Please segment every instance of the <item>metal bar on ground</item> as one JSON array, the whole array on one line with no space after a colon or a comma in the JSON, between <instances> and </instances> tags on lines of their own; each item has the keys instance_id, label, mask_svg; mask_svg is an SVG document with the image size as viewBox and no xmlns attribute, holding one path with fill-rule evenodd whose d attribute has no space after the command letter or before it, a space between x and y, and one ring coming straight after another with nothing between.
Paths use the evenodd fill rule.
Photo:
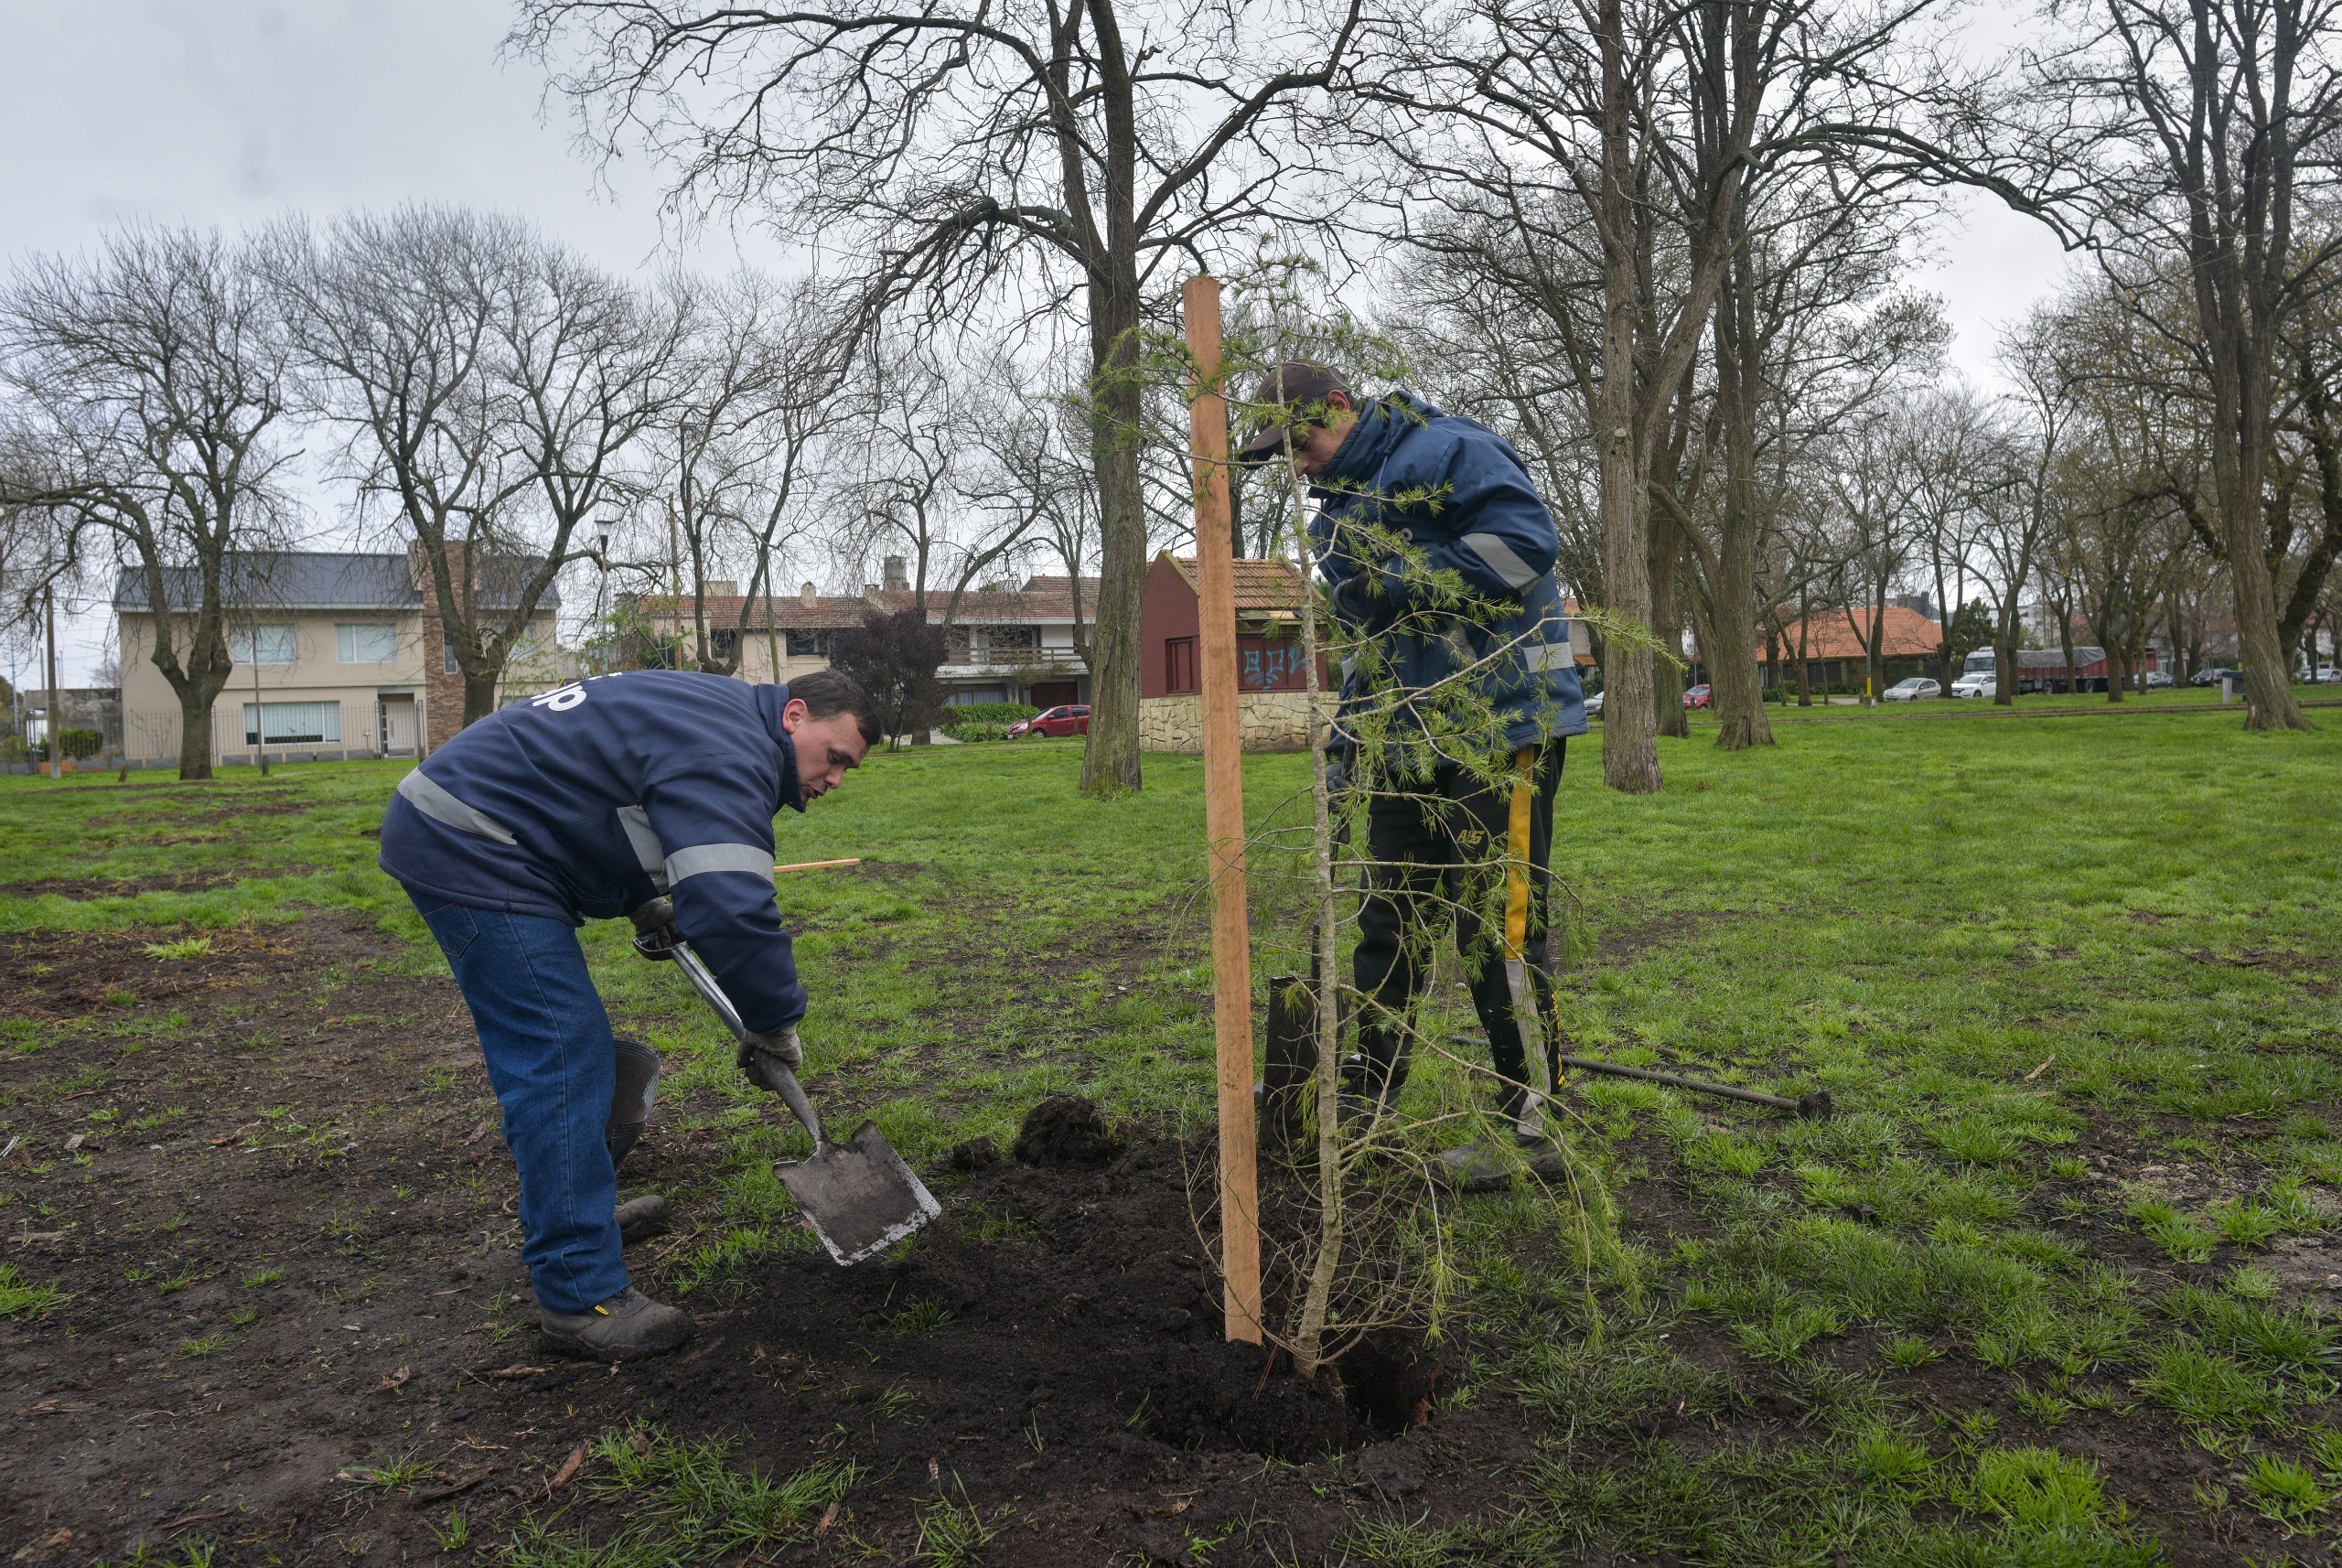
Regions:
<instances>
[{"instance_id":1,"label":"metal bar on ground","mask_svg":"<svg viewBox=\"0 0 2342 1568\"><path fill-rule=\"evenodd\" d=\"M1222 341L1219 284L1208 275L1196 275L1183 285L1184 336L1197 371L1190 409L1199 612L1198 648L1209 864L1212 892L1220 1195L1226 1338L1259 1344L1262 1338L1244 825L1226 404L1219 389Z\"/></svg>"},{"instance_id":2,"label":"metal bar on ground","mask_svg":"<svg viewBox=\"0 0 2342 1568\"><path fill-rule=\"evenodd\" d=\"M1793 1099L1707 1080L1569 1055L1559 1055L1556 1059L1564 1066L1593 1073L1651 1082L1791 1112L1804 1118L1832 1114L1835 1107L1828 1090L1817 1090ZM1455 1039L1486 1048L1486 1041L1476 1036L1456 1036Z\"/></svg>"}]
</instances>

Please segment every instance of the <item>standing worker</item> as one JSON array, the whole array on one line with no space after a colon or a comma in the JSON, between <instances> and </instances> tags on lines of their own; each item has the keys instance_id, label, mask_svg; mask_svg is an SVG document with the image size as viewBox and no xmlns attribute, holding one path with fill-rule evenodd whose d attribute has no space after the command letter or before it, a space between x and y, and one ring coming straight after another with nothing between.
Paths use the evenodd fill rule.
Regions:
<instances>
[{"instance_id":1,"label":"standing worker","mask_svg":"<svg viewBox=\"0 0 2342 1568\"><path fill-rule=\"evenodd\" d=\"M1288 360L1263 379L1254 400L1279 412L1240 449L1240 461L1261 462L1287 452L1320 505L1309 530L1335 615L1353 639L1372 643L1374 658L1345 661L1339 728L1343 767L1368 789L1369 871L1353 976L1363 1004L1357 1053L1344 1064L1345 1119L1376 1117L1395 1101L1408 1071L1407 1040L1431 946L1451 905L1472 995L1502 1086L1499 1108L1524 1144L1541 1143L1558 1039L1537 1026L1537 1004L1552 1006L1545 943L1552 807L1568 737L1587 728L1566 622L1552 573L1559 550L1556 528L1517 452L1490 428L1402 392L1359 401L1338 374L1317 364ZM1461 697L1502 727L1501 751L1477 768L1426 743L1425 714ZM1500 923L1485 919L1477 885L1499 849L1505 887ZM1380 732L1376 757L1351 757L1359 726ZM1533 1063L1524 1047L1530 1034L1541 1036Z\"/></svg>"},{"instance_id":2,"label":"standing worker","mask_svg":"<svg viewBox=\"0 0 2342 1568\"><path fill-rule=\"evenodd\" d=\"M607 1362L671 1351L692 1332L689 1316L631 1288L624 1262L614 1171L655 1093L656 1056L615 1036L574 931L586 919L628 916L646 937L671 925L705 960L747 1026L739 1063L757 1082L752 1053L763 1050L795 1070L802 1061L797 1029L808 1005L773 899L774 817L835 789L883 733L872 702L851 679L823 671L783 685L755 685L693 671L629 671L592 678L507 707L464 729L403 779L383 822L380 865L406 889L446 958L471 1012L519 1176L523 1248L549 1350Z\"/></svg>"}]
</instances>

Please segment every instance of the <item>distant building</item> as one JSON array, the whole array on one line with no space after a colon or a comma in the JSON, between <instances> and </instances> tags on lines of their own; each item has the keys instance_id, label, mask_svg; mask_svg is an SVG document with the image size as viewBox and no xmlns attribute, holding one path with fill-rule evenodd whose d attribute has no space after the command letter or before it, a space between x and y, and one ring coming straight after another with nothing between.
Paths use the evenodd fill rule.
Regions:
<instances>
[{"instance_id":1,"label":"distant building","mask_svg":"<svg viewBox=\"0 0 2342 1568\"><path fill-rule=\"evenodd\" d=\"M274 759L415 756L443 744L462 727L464 683L429 585L422 553L267 552L238 556L230 562L227 590L232 604L229 639L236 668L211 713L214 762L249 763L263 744ZM178 760L181 710L177 695L153 662L154 618L145 572L124 569L114 593L121 688L121 744L135 766L173 766ZM575 677L573 662L556 645L557 591L549 588L532 618L530 635L510 661L498 693L500 704L553 688ZM191 614L200 589L192 569L177 569L166 577L174 609ZM498 573L483 573L482 601L494 607Z\"/></svg>"},{"instance_id":2,"label":"distant building","mask_svg":"<svg viewBox=\"0 0 2342 1568\"><path fill-rule=\"evenodd\" d=\"M1834 610L1781 627L1778 637L1767 634L1755 650L1765 686L1798 685L1797 661L1801 648L1807 666L1807 682L1813 686L1858 684L1867 677L1867 664L1864 643L1872 624L1867 610ZM1932 667L1940 654L1942 633L1939 623L1905 604L1889 604L1881 619L1878 679L1880 691L1906 677L1923 674L1949 679Z\"/></svg>"},{"instance_id":3,"label":"distant building","mask_svg":"<svg viewBox=\"0 0 2342 1568\"><path fill-rule=\"evenodd\" d=\"M704 618L709 650L719 662L737 654L737 678L757 682L783 682L829 666L830 637L874 614L892 614L918 604L900 558L887 558L885 585L867 585L861 595L823 596L807 582L795 596L747 599L732 581L710 582L704 599L677 601L672 596L630 595L620 603L621 618L632 628L627 657L639 666L697 668L696 639ZM1073 580L1036 575L1018 587L994 585L968 590L953 605L949 592L931 589L925 596L926 619L944 628L948 656L938 672L951 704L1015 701L1043 707L1090 701L1090 673L1084 652L1096 605L1099 579L1084 577L1077 613Z\"/></svg>"},{"instance_id":4,"label":"distant building","mask_svg":"<svg viewBox=\"0 0 2342 1568\"><path fill-rule=\"evenodd\" d=\"M1233 561L1240 730L1245 750L1300 749L1309 744L1307 671L1300 639L1301 575L1295 564L1284 560ZM1199 655L1200 606L1195 560L1162 553L1155 557L1146 576L1141 627L1141 747L1145 750L1199 753L1202 748ZM1320 684L1327 712L1336 682L1321 662Z\"/></svg>"}]
</instances>

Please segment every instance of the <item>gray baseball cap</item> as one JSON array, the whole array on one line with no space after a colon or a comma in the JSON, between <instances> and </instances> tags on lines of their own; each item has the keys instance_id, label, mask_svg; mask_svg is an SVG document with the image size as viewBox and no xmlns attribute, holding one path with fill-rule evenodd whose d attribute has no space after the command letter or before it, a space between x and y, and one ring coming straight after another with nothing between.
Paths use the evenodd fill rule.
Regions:
<instances>
[{"instance_id":1,"label":"gray baseball cap","mask_svg":"<svg viewBox=\"0 0 2342 1568\"><path fill-rule=\"evenodd\" d=\"M1285 422L1272 421L1252 433L1237 453L1238 461L1258 463L1283 453L1286 448L1289 425L1297 424L1305 428L1327 423L1323 416L1329 395L1338 392L1355 404L1355 399L1343 378L1336 371L1310 361L1295 360L1281 363L1264 376L1251 399L1255 404L1282 406Z\"/></svg>"}]
</instances>

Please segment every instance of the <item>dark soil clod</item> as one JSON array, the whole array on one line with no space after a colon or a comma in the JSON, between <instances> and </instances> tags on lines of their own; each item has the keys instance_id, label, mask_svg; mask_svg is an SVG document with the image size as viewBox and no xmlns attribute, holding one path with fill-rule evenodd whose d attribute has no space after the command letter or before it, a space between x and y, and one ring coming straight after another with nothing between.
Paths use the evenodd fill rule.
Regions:
<instances>
[{"instance_id":1,"label":"dark soil clod","mask_svg":"<svg viewBox=\"0 0 2342 1568\"><path fill-rule=\"evenodd\" d=\"M949 1151L946 1159L947 1167L957 1174L972 1174L990 1169L1000 1163L1000 1155L996 1144L991 1138L973 1138L955 1144Z\"/></svg>"},{"instance_id":2,"label":"dark soil clod","mask_svg":"<svg viewBox=\"0 0 2342 1568\"><path fill-rule=\"evenodd\" d=\"M1035 1166L1100 1166L1110 1163L1122 1154L1124 1144L1109 1129L1096 1102L1078 1095L1052 1095L1040 1101L1026 1116L1012 1151L1018 1161Z\"/></svg>"}]
</instances>

